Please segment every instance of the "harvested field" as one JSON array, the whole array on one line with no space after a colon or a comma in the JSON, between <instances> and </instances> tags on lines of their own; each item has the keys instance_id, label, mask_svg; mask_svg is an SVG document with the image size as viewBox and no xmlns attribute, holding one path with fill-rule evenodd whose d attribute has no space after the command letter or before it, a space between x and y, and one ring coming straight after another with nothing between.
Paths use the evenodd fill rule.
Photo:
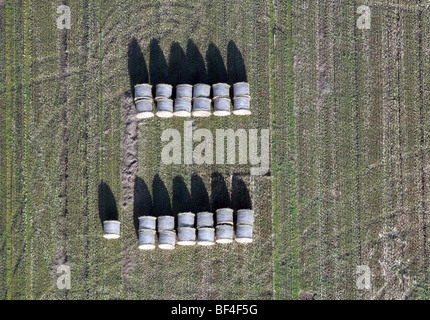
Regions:
<instances>
[{"instance_id":1,"label":"harvested field","mask_svg":"<svg viewBox=\"0 0 430 320\"><path fill-rule=\"evenodd\" d=\"M429 246L428 242L430 179L430 83L430 5L423 0L264 1L260 0L216 1L39 0L0 0L0 255L0 299L429 299ZM270 129L270 171L264 175L250 175L250 164L168 164L161 162L163 130L176 129L184 137L184 118L150 119L136 122L133 96L135 83L233 83L241 81L250 82L252 116L194 118L193 129L209 129L214 136L217 129ZM251 206L255 213L253 244L179 247L171 251L138 251L137 234L139 215L172 215L230 207L237 209ZM104 240L102 221L108 218L121 220L121 239ZM62 4L71 7L71 30L56 28L57 7ZM356 28L357 8L364 3L371 9L371 26L369 30ZM57 289L57 266L68 265L71 271L71 289ZM371 288L358 288L357 266L369 267Z\"/></svg>"}]
</instances>

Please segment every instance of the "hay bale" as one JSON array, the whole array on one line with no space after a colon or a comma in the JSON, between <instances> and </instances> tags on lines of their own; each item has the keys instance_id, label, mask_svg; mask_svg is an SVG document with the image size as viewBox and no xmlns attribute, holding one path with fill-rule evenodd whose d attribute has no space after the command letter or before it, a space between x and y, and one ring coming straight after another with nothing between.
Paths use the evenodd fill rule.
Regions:
<instances>
[{"instance_id":1,"label":"hay bale","mask_svg":"<svg viewBox=\"0 0 430 320\"><path fill-rule=\"evenodd\" d=\"M224 243L229 243L233 242L234 236L234 231L233 226L229 225L217 225L216 228L216 242L219 243L226 244Z\"/></svg>"},{"instance_id":2,"label":"hay bale","mask_svg":"<svg viewBox=\"0 0 430 320\"><path fill-rule=\"evenodd\" d=\"M139 222L139 230L147 229L154 230L156 229L156 222L157 218L153 216L142 216L138 218Z\"/></svg>"},{"instance_id":3,"label":"hay bale","mask_svg":"<svg viewBox=\"0 0 430 320\"><path fill-rule=\"evenodd\" d=\"M245 82L239 82L234 84L233 85L233 89L234 97L242 97L240 96L246 97L250 97L250 88L249 83Z\"/></svg>"},{"instance_id":4,"label":"hay bale","mask_svg":"<svg viewBox=\"0 0 430 320\"><path fill-rule=\"evenodd\" d=\"M212 86L213 90L213 95L214 99L221 98L230 98L230 85L229 85L226 83L217 83Z\"/></svg>"},{"instance_id":5,"label":"hay bale","mask_svg":"<svg viewBox=\"0 0 430 320\"><path fill-rule=\"evenodd\" d=\"M139 230L139 247L137 247L141 250L151 250L155 249L155 242L156 234L155 230L147 229L141 229L143 230Z\"/></svg>"},{"instance_id":6,"label":"hay bale","mask_svg":"<svg viewBox=\"0 0 430 320\"><path fill-rule=\"evenodd\" d=\"M156 87L156 96L155 100L166 99L171 99L172 93L172 85L166 84L157 84Z\"/></svg>"},{"instance_id":7,"label":"hay bale","mask_svg":"<svg viewBox=\"0 0 430 320\"><path fill-rule=\"evenodd\" d=\"M217 225L225 224L229 225L233 225L233 210L229 208L222 208L216 210L216 221Z\"/></svg>"},{"instance_id":8,"label":"hay bale","mask_svg":"<svg viewBox=\"0 0 430 320\"><path fill-rule=\"evenodd\" d=\"M178 228L183 227L187 227L194 228L195 220L195 214L191 212L184 212L178 214Z\"/></svg>"},{"instance_id":9,"label":"hay bale","mask_svg":"<svg viewBox=\"0 0 430 320\"><path fill-rule=\"evenodd\" d=\"M158 224L158 230L159 232L164 231L174 231L175 229L175 218L172 216L161 216L157 218Z\"/></svg>"},{"instance_id":10,"label":"hay bale","mask_svg":"<svg viewBox=\"0 0 430 320\"><path fill-rule=\"evenodd\" d=\"M194 85L193 96L195 98L209 98L210 96L210 94L211 86L207 84L203 84L199 83Z\"/></svg>"},{"instance_id":11,"label":"hay bale","mask_svg":"<svg viewBox=\"0 0 430 320\"><path fill-rule=\"evenodd\" d=\"M141 119L154 117L153 108L153 100L151 99L142 99L136 102L136 118Z\"/></svg>"},{"instance_id":12,"label":"hay bale","mask_svg":"<svg viewBox=\"0 0 430 320\"><path fill-rule=\"evenodd\" d=\"M178 245L188 246L195 245L196 243L196 230L195 228L185 227L179 227L178 230Z\"/></svg>"},{"instance_id":13,"label":"hay bale","mask_svg":"<svg viewBox=\"0 0 430 320\"><path fill-rule=\"evenodd\" d=\"M250 98L248 97L234 97L234 107L233 114L238 115L249 115L251 114L250 107Z\"/></svg>"},{"instance_id":14,"label":"hay bale","mask_svg":"<svg viewBox=\"0 0 430 320\"><path fill-rule=\"evenodd\" d=\"M188 84L180 84L176 86L176 98L179 99L187 99L191 100L193 96L193 86Z\"/></svg>"},{"instance_id":15,"label":"hay bale","mask_svg":"<svg viewBox=\"0 0 430 320\"><path fill-rule=\"evenodd\" d=\"M215 229L213 228L209 228L206 227L198 229L198 237L197 244L199 245L206 246L210 246L215 244Z\"/></svg>"},{"instance_id":16,"label":"hay bale","mask_svg":"<svg viewBox=\"0 0 430 320\"><path fill-rule=\"evenodd\" d=\"M248 225L253 226L254 224L254 211L250 209L241 209L237 211L237 225Z\"/></svg>"},{"instance_id":17,"label":"hay bale","mask_svg":"<svg viewBox=\"0 0 430 320\"><path fill-rule=\"evenodd\" d=\"M192 106L191 100L184 98L178 98L176 99L175 100L174 111L173 115L179 117L187 117L191 116L191 112Z\"/></svg>"},{"instance_id":18,"label":"hay bale","mask_svg":"<svg viewBox=\"0 0 430 320\"><path fill-rule=\"evenodd\" d=\"M152 85L148 84L138 84L134 86L135 90L135 93L134 100L137 101L141 99L147 99L151 100L153 99L152 92Z\"/></svg>"},{"instance_id":19,"label":"hay bale","mask_svg":"<svg viewBox=\"0 0 430 320\"><path fill-rule=\"evenodd\" d=\"M213 228L214 226L214 220L213 213L209 212L201 212L197 213L197 228Z\"/></svg>"},{"instance_id":20,"label":"hay bale","mask_svg":"<svg viewBox=\"0 0 430 320\"><path fill-rule=\"evenodd\" d=\"M212 113L216 116L227 116L231 114L231 100L228 98L221 97L219 98L214 99L214 113Z\"/></svg>"},{"instance_id":21,"label":"hay bale","mask_svg":"<svg viewBox=\"0 0 430 320\"><path fill-rule=\"evenodd\" d=\"M116 239L120 238L120 222L116 220L107 220L103 222L104 230L104 238L109 239Z\"/></svg>"},{"instance_id":22,"label":"hay bale","mask_svg":"<svg viewBox=\"0 0 430 320\"><path fill-rule=\"evenodd\" d=\"M193 116L198 117L207 117L211 115L211 99L205 98L195 98L193 104Z\"/></svg>"},{"instance_id":23,"label":"hay bale","mask_svg":"<svg viewBox=\"0 0 430 320\"><path fill-rule=\"evenodd\" d=\"M159 236L158 247L161 249L171 250L175 248L176 242L176 234L174 231L170 231L167 230L159 232Z\"/></svg>"},{"instance_id":24,"label":"hay bale","mask_svg":"<svg viewBox=\"0 0 430 320\"><path fill-rule=\"evenodd\" d=\"M157 111L156 115L159 117L164 118L169 118L173 116L173 100L169 99L159 99L157 102Z\"/></svg>"},{"instance_id":25,"label":"hay bale","mask_svg":"<svg viewBox=\"0 0 430 320\"><path fill-rule=\"evenodd\" d=\"M237 225L236 232L236 242L243 243L251 243L252 241L253 230L253 226L247 225Z\"/></svg>"}]
</instances>

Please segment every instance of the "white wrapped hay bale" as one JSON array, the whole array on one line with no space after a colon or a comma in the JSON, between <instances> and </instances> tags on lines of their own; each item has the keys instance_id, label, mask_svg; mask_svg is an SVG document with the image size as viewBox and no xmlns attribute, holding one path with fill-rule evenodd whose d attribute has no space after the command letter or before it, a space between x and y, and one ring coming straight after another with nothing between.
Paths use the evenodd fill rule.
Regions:
<instances>
[{"instance_id":1,"label":"white wrapped hay bale","mask_svg":"<svg viewBox=\"0 0 430 320\"><path fill-rule=\"evenodd\" d=\"M116 239L120 238L120 222L116 220L107 220L103 222L104 230L104 238L109 239Z\"/></svg>"},{"instance_id":2,"label":"white wrapped hay bale","mask_svg":"<svg viewBox=\"0 0 430 320\"><path fill-rule=\"evenodd\" d=\"M157 84L156 87L156 96L155 100L166 99L171 99L172 95L172 85L166 84Z\"/></svg>"},{"instance_id":3,"label":"white wrapped hay bale","mask_svg":"<svg viewBox=\"0 0 430 320\"><path fill-rule=\"evenodd\" d=\"M234 97L250 97L250 88L249 83L245 82L240 82L233 84L233 91Z\"/></svg>"},{"instance_id":4,"label":"white wrapped hay bale","mask_svg":"<svg viewBox=\"0 0 430 320\"><path fill-rule=\"evenodd\" d=\"M156 228L156 217L152 216L141 216L138 218L139 222L139 230L146 229L155 230Z\"/></svg>"},{"instance_id":5,"label":"white wrapped hay bale","mask_svg":"<svg viewBox=\"0 0 430 320\"><path fill-rule=\"evenodd\" d=\"M198 229L203 228L213 228L214 226L214 220L213 213L209 212L201 212L197 213L197 227Z\"/></svg>"},{"instance_id":6,"label":"white wrapped hay bale","mask_svg":"<svg viewBox=\"0 0 430 320\"><path fill-rule=\"evenodd\" d=\"M176 98L175 101L174 107L174 111L173 115L179 117L187 117L191 116L192 103L191 100L183 98Z\"/></svg>"},{"instance_id":7,"label":"white wrapped hay bale","mask_svg":"<svg viewBox=\"0 0 430 320\"><path fill-rule=\"evenodd\" d=\"M223 224L232 225L233 225L233 210L229 208L222 208L216 210L216 221L217 225Z\"/></svg>"},{"instance_id":8,"label":"white wrapped hay bale","mask_svg":"<svg viewBox=\"0 0 430 320\"><path fill-rule=\"evenodd\" d=\"M233 113L236 115L249 115L251 114L250 107L250 98L248 97L234 97L234 108Z\"/></svg>"},{"instance_id":9,"label":"white wrapped hay bale","mask_svg":"<svg viewBox=\"0 0 430 320\"><path fill-rule=\"evenodd\" d=\"M164 231L174 231L175 229L175 218L172 216L161 216L157 218L158 222L158 230L159 232Z\"/></svg>"},{"instance_id":10,"label":"white wrapped hay bale","mask_svg":"<svg viewBox=\"0 0 430 320\"><path fill-rule=\"evenodd\" d=\"M149 229L141 229L143 230L139 230L139 247L137 247L141 250L151 250L155 249L156 238L156 234L155 230Z\"/></svg>"},{"instance_id":11,"label":"white wrapped hay bale","mask_svg":"<svg viewBox=\"0 0 430 320\"><path fill-rule=\"evenodd\" d=\"M137 101L141 99L146 99L151 100L153 99L152 92L152 85L148 84L138 84L134 86L135 90L135 95L134 100Z\"/></svg>"},{"instance_id":12,"label":"white wrapped hay bale","mask_svg":"<svg viewBox=\"0 0 430 320\"><path fill-rule=\"evenodd\" d=\"M178 214L178 228L183 227L187 227L194 228L195 220L195 214L191 212L184 212Z\"/></svg>"},{"instance_id":13,"label":"white wrapped hay bale","mask_svg":"<svg viewBox=\"0 0 430 320\"><path fill-rule=\"evenodd\" d=\"M167 230L159 232L158 247L161 249L171 250L175 248L176 242L176 233L173 231L168 231Z\"/></svg>"},{"instance_id":14,"label":"white wrapped hay bale","mask_svg":"<svg viewBox=\"0 0 430 320\"><path fill-rule=\"evenodd\" d=\"M254 211L250 209L241 209L237 211L237 225L248 225L253 226L254 224Z\"/></svg>"},{"instance_id":15,"label":"white wrapped hay bale","mask_svg":"<svg viewBox=\"0 0 430 320\"><path fill-rule=\"evenodd\" d=\"M169 118L173 116L173 100L169 99L159 99L157 102L157 111L156 115L159 117L164 118Z\"/></svg>"},{"instance_id":16,"label":"white wrapped hay bale","mask_svg":"<svg viewBox=\"0 0 430 320\"><path fill-rule=\"evenodd\" d=\"M216 242L221 244L232 243L234 238L234 230L232 225L217 225L216 228Z\"/></svg>"},{"instance_id":17,"label":"white wrapped hay bale","mask_svg":"<svg viewBox=\"0 0 430 320\"><path fill-rule=\"evenodd\" d=\"M136 118L141 119L150 118L154 116L153 109L153 100L147 99L141 99L136 102Z\"/></svg>"},{"instance_id":18,"label":"white wrapped hay bale","mask_svg":"<svg viewBox=\"0 0 430 320\"><path fill-rule=\"evenodd\" d=\"M213 114L216 116L227 116L231 114L231 100L228 98L221 97L219 98L214 99L214 110Z\"/></svg>"},{"instance_id":19,"label":"white wrapped hay bale","mask_svg":"<svg viewBox=\"0 0 430 320\"><path fill-rule=\"evenodd\" d=\"M181 227L179 228L178 229L178 245L187 246L195 245L196 243L196 230L195 228L185 227Z\"/></svg>"},{"instance_id":20,"label":"white wrapped hay bale","mask_svg":"<svg viewBox=\"0 0 430 320\"><path fill-rule=\"evenodd\" d=\"M193 86L188 84L180 84L176 86L176 98L179 99L186 99L191 100L193 96Z\"/></svg>"},{"instance_id":21,"label":"white wrapped hay bale","mask_svg":"<svg viewBox=\"0 0 430 320\"><path fill-rule=\"evenodd\" d=\"M197 243L198 245L207 246L211 246L215 244L215 230L214 228L210 228L204 227L198 229L198 238Z\"/></svg>"},{"instance_id":22,"label":"white wrapped hay bale","mask_svg":"<svg viewBox=\"0 0 430 320\"><path fill-rule=\"evenodd\" d=\"M200 98L195 98L193 102L193 116L196 117L209 117L211 114L211 99L206 98L202 98L198 97Z\"/></svg>"},{"instance_id":23,"label":"white wrapped hay bale","mask_svg":"<svg viewBox=\"0 0 430 320\"><path fill-rule=\"evenodd\" d=\"M217 83L212 86L213 90L213 95L214 99L221 98L229 98L230 96L230 85L229 85L226 83Z\"/></svg>"},{"instance_id":24,"label":"white wrapped hay bale","mask_svg":"<svg viewBox=\"0 0 430 320\"><path fill-rule=\"evenodd\" d=\"M251 243L253 240L253 226L247 225L237 225L236 232L236 242L243 243Z\"/></svg>"},{"instance_id":25,"label":"white wrapped hay bale","mask_svg":"<svg viewBox=\"0 0 430 320\"><path fill-rule=\"evenodd\" d=\"M194 84L193 97L196 98L209 98L210 96L211 86L207 84L198 83L200 84Z\"/></svg>"}]
</instances>

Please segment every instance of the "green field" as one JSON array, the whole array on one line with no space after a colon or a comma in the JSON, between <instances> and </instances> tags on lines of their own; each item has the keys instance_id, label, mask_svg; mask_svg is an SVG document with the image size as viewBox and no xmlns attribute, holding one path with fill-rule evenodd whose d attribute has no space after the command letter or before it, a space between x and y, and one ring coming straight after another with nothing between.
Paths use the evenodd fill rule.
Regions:
<instances>
[{"instance_id":1,"label":"green field","mask_svg":"<svg viewBox=\"0 0 430 320\"><path fill-rule=\"evenodd\" d=\"M430 295L428 230L430 219L430 2L422 0L340 0L272 0L196 1L175 0L133 1L123 0L0 0L0 299L299 299L306 292L318 299L428 299ZM269 174L251 177L248 165L165 165L161 160L161 133L166 129L184 130L184 118L136 120L131 88L137 82L163 83L233 82L244 80L250 82L252 115L193 119L195 128L218 129L271 129L271 165ZM171 251L138 251L136 219L141 214L174 214L186 210L246 205L250 199L256 215L253 244L179 247ZM101 220L107 215L117 215L122 224L120 240L104 240ZM356 28L357 8L364 3L371 8L371 29L363 30ZM71 30L57 29L57 7L63 3L71 7ZM64 264L71 267L71 290L57 290L57 267ZM371 289L357 289L356 267L366 265L371 269Z\"/></svg>"}]
</instances>

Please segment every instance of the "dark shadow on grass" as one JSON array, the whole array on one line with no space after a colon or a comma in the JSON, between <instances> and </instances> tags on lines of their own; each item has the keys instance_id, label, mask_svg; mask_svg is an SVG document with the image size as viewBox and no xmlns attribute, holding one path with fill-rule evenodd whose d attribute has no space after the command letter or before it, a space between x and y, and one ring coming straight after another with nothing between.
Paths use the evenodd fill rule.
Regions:
<instances>
[{"instance_id":1,"label":"dark shadow on grass","mask_svg":"<svg viewBox=\"0 0 430 320\"><path fill-rule=\"evenodd\" d=\"M190 84L189 68L187 62L186 56L182 48L178 42L173 42L170 48L169 63L169 84L173 85L174 87L179 84Z\"/></svg>"},{"instance_id":2,"label":"dark shadow on grass","mask_svg":"<svg viewBox=\"0 0 430 320\"><path fill-rule=\"evenodd\" d=\"M222 174L216 172L212 174L211 181L211 193L210 204L211 210L215 213L217 209L224 208L230 208L230 198L226 183L224 178Z\"/></svg>"},{"instance_id":3,"label":"dark shadow on grass","mask_svg":"<svg viewBox=\"0 0 430 320\"><path fill-rule=\"evenodd\" d=\"M145 181L141 177L136 177L134 187L134 199L133 216L133 220L136 233L138 236L139 224L138 218L141 216L151 216L153 213L153 207L152 198L148 187Z\"/></svg>"},{"instance_id":4,"label":"dark shadow on grass","mask_svg":"<svg viewBox=\"0 0 430 320\"><path fill-rule=\"evenodd\" d=\"M159 45L159 41L157 39L153 38L150 43L149 47L150 51L150 57L149 68L150 82L153 86L154 94L155 92L155 85L162 83L170 83L169 78L169 72L167 63L164 55Z\"/></svg>"},{"instance_id":5,"label":"dark shadow on grass","mask_svg":"<svg viewBox=\"0 0 430 320\"><path fill-rule=\"evenodd\" d=\"M154 176L152 185L153 205L153 216L160 217L158 216L168 215L172 216L173 214L171 205L170 198L168 191L164 183L158 174Z\"/></svg>"},{"instance_id":6,"label":"dark shadow on grass","mask_svg":"<svg viewBox=\"0 0 430 320\"><path fill-rule=\"evenodd\" d=\"M182 176L176 176L173 180L172 201L172 205L173 213L175 216L179 213L184 212L191 212L191 196L186 184Z\"/></svg>"},{"instance_id":7,"label":"dark shadow on grass","mask_svg":"<svg viewBox=\"0 0 430 320\"><path fill-rule=\"evenodd\" d=\"M208 192L201 177L197 174L193 174L191 178L191 202L192 212L197 213L199 212L210 211L210 204Z\"/></svg>"},{"instance_id":8,"label":"dark shadow on grass","mask_svg":"<svg viewBox=\"0 0 430 320\"><path fill-rule=\"evenodd\" d=\"M211 43L208 48L206 53L207 71L207 78L208 84L212 85L216 83L223 83L227 82L228 78L223 58L218 47Z\"/></svg>"},{"instance_id":9,"label":"dark shadow on grass","mask_svg":"<svg viewBox=\"0 0 430 320\"><path fill-rule=\"evenodd\" d=\"M189 39L187 43L186 54L187 65L189 74L189 83L193 85L199 83L207 83L207 75L205 63L204 59L196 44L195 44L193 40Z\"/></svg>"},{"instance_id":10,"label":"dark shadow on grass","mask_svg":"<svg viewBox=\"0 0 430 320\"><path fill-rule=\"evenodd\" d=\"M230 40L228 44L227 51L227 65L228 83L231 85L238 82L247 82L247 75L244 61L241 53L234 41Z\"/></svg>"},{"instance_id":11,"label":"dark shadow on grass","mask_svg":"<svg viewBox=\"0 0 430 320\"><path fill-rule=\"evenodd\" d=\"M244 181L236 174L234 174L232 178L232 188L231 197L232 209L236 211L236 210L243 209L252 209L252 204L250 196L249 191Z\"/></svg>"},{"instance_id":12,"label":"dark shadow on grass","mask_svg":"<svg viewBox=\"0 0 430 320\"><path fill-rule=\"evenodd\" d=\"M129 43L128 48L127 54L128 58L128 70L130 81L130 88L134 98L135 91L134 88L136 84L149 83L149 77L147 67L141 48L134 36Z\"/></svg>"},{"instance_id":13,"label":"dark shadow on grass","mask_svg":"<svg viewBox=\"0 0 430 320\"><path fill-rule=\"evenodd\" d=\"M117 203L113 194L113 193L108 184L103 181L99 184L98 190L98 194L99 200L98 198L99 216L103 228L104 221L111 220L118 220L118 212Z\"/></svg>"}]
</instances>

